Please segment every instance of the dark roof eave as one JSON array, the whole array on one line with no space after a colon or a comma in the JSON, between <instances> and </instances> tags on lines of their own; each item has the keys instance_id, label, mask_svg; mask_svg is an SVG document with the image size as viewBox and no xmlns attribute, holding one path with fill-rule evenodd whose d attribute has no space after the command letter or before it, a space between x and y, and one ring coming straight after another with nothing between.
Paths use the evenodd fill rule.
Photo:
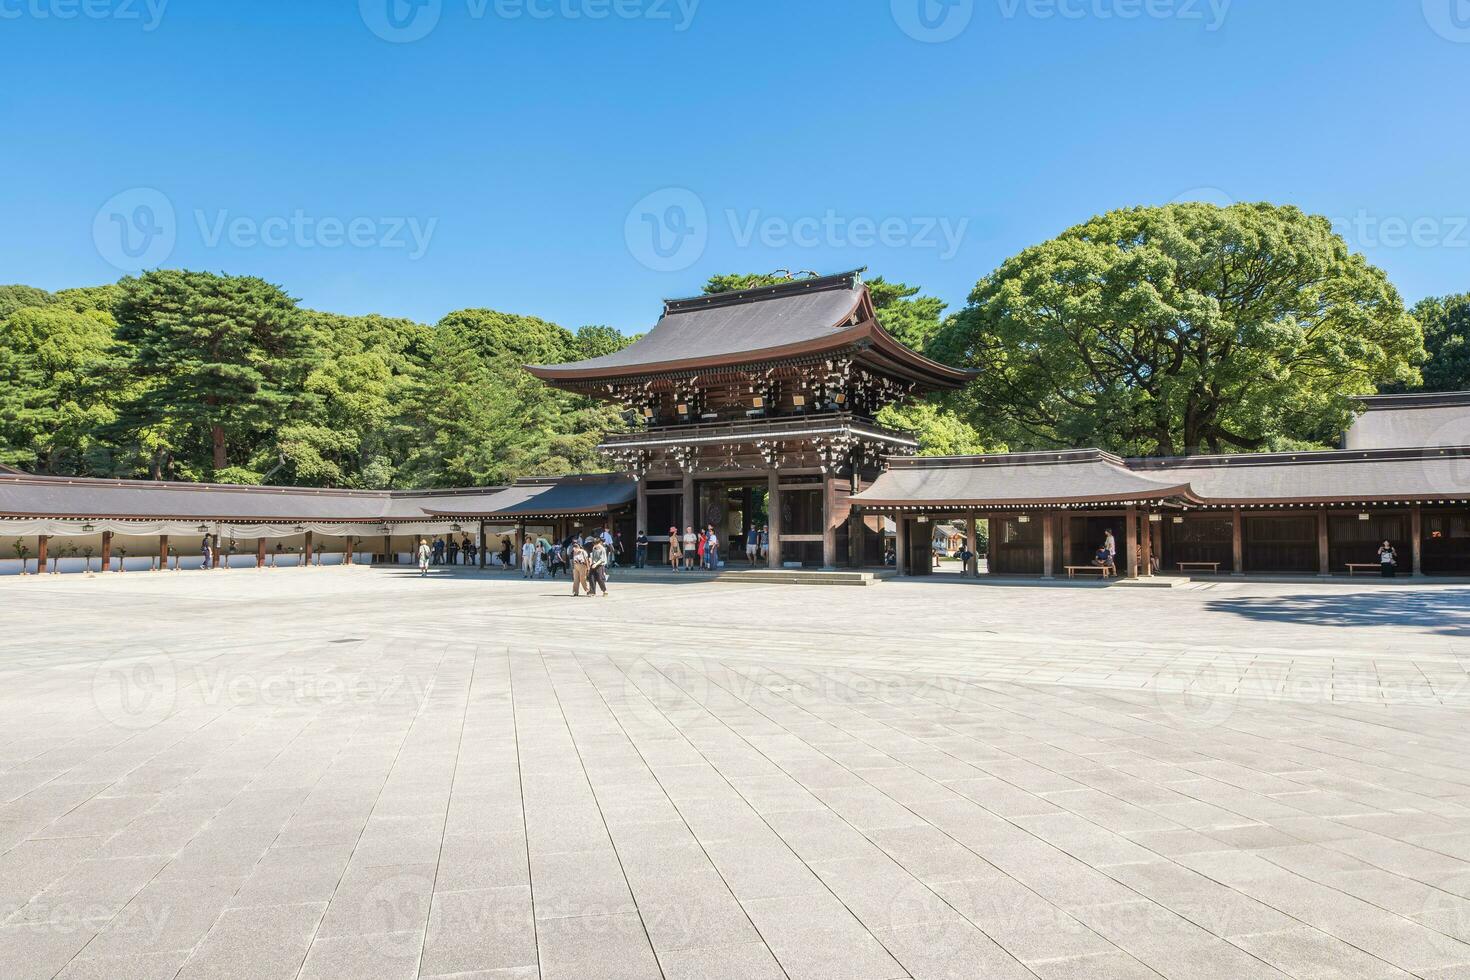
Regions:
<instances>
[{"instance_id":1,"label":"dark roof eave","mask_svg":"<svg viewBox=\"0 0 1470 980\"><path fill-rule=\"evenodd\" d=\"M895 507L932 507L936 508L957 507L977 508L982 507L1008 508L1065 504L1116 503L1129 501L1176 502L1202 506L1206 501L1198 496L1189 484L1176 487L1108 494L1095 494L1017 499L958 499L930 500L926 499L892 500L866 499L859 495L849 498L854 506L874 508Z\"/></svg>"}]
</instances>

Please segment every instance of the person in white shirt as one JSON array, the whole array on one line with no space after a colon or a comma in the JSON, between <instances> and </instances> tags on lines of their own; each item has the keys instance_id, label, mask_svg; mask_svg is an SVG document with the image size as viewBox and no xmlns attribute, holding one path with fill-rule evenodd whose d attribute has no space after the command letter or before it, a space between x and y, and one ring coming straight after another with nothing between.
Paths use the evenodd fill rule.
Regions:
<instances>
[{"instance_id":1,"label":"person in white shirt","mask_svg":"<svg viewBox=\"0 0 1470 980\"><path fill-rule=\"evenodd\" d=\"M418 563L421 575L421 577L428 574L431 557L431 550L426 539L421 539L417 552Z\"/></svg>"},{"instance_id":2,"label":"person in white shirt","mask_svg":"<svg viewBox=\"0 0 1470 980\"><path fill-rule=\"evenodd\" d=\"M523 577L529 578L533 575L534 571L536 552L536 546L529 538L523 542L521 549L521 553Z\"/></svg>"},{"instance_id":3,"label":"person in white shirt","mask_svg":"<svg viewBox=\"0 0 1470 980\"><path fill-rule=\"evenodd\" d=\"M686 530L683 536L684 567L686 571L693 570L696 563L698 538L691 526L686 526Z\"/></svg>"}]
</instances>

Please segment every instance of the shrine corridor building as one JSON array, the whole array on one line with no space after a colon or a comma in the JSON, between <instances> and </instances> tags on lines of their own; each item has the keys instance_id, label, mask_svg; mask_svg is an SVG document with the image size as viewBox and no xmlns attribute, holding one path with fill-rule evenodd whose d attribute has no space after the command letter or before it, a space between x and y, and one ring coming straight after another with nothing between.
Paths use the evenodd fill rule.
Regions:
<instances>
[{"instance_id":1,"label":"shrine corridor building","mask_svg":"<svg viewBox=\"0 0 1470 980\"><path fill-rule=\"evenodd\" d=\"M639 530L650 535L650 563L662 563L670 529L714 527L737 562L751 527L768 527L770 567L881 567L890 548L900 574L929 574L934 524L961 526L972 543L987 539L991 574L1052 577L1086 565L1109 530L1115 537L1121 574L1135 577L1164 572L1337 575L1376 568L1378 545L1389 540L1399 552L1402 574L1470 575L1470 392L1362 398L1363 412L1337 451L1129 459L1090 449L947 458L919 457L916 436L875 422L884 406L965 385L974 376L910 351L885 331L858 272L665 302L662 317L647 335L616 354L571 364L528 366L530 372L553 386L619 405L630 421L629 431L607 434L600 448L614 473L524 480L508 487L442 491L342 491L87 479L0 472L0 557L15 555L35 571L54 570L57 559L115 569L195 564L204 536L240 565L406 560L419 537L453 536L478 543L480 565L528 538L560 538L612 525L629 551Z\"/></svg>"}]
</instances>

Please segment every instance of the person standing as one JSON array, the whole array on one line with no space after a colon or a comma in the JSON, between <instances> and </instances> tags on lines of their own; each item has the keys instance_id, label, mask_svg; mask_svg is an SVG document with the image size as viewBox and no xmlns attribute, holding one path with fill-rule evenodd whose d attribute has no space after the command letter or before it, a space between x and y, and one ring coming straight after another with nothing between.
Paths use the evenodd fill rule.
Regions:
<instances>
[{"instance_id":1,"label":"person standing","mask_svg":"<svg viewBox=\"0 0 1470 980\"><path fill-rule=\"evenodd\" d=\"M212 545L210 537L207 534L202 540L201 545L202 563L201 570L210 570L212 565Z\"/></svg>"},{"instance_id":2,"label":"person standing","mask_svg":"<svg viewBox=\"0 0 1470 980\"><path fill-rule=\"evenodd\" d=\"M618 549L613 535L609 526L605 525L600 531L598 536L607 554L607 566L610 568L616 564L616 557Z\"/></svg>"},{"instance_id":3,"label":"person standing","mask_svg":"<svg viewBox=\"0 0 1470 980\"><path fill-rule=\"evenodd\" d=\"M428 575L432 554L431 549L426 539L421 538L417 552L417 559L421 577Z\"/></svg>"},{"instance_id":4,"label":"person standing","mask_svg":"<svg viewBox=\"0 0 1470 980\"><path fill-rule=\"evenodd\" d=\"M702 530L696 537L696 557L699 568L704 569L707 567L705 558L707 541L707 534Z\"/></svg>"},{"instance_id":5,"label":"person standing","mask_svg":"<svg viewBox=\"0 0 1470 980\"><path fill-rule=\"evenodd\" d=\"M635 567L641 570L645 568L649 544L647 533L640 529L635 540Z\"/></svg>"},{"instance_id":6,"label":"person standing","mask_svg":"<svg viewBox=\"0 0 1470 980\"><path fill-rule=\"evenodd\" d=\"M1378 551L1378 556L1381 568L1382 578L1396 578L1397 554L1391 543L1385 540Z\"/></svg>"},{"instance_id":7,"label":"person standing","mask_svg":"<svg viewBox=\"0 0 1470 980\"><path fill-rule=\"evenodd\" d=\"M1117 554L1117 546L1112 529L1105 530L1105 536L1102 549L1106 551L1109 559L1108 564L1116 570L1117 564L1116 560Z\"/></svg>"},{"instance_id":8,"label":"person standing","mask_svg":"<svg viewBox=\"0 0 1470 980\"><path fill-rule=\"evenodd\" d=\"M668 553L671 569L676 572L680 569L682 549L679 533L676 526L671 526L669 530L668 545Z\"/></svg>"},{"instance_id":9,"label":"person standing","mask_svg":"<svg viewBox=\"0 0 1470 980\"><path fill-rule=\"evenodd\" d=\"M769 555L770 541L768 525L762 525L760 531L758 557L763 560Z\"/></svg>"},{"instance_id":10,"label":"person standing","mask_svg":"<svg viewBox=\"0 0 1470 980\"><path fill-rule=\"evenodd\" d=\"M588 588L588 595L595 595L600 588L601 595L605 597L608 591L607 586L607 567L609 558L607 548L602 540L597 540L593 547L590 558L590 582Z\"/></svg>"},{"instance_id":11,"label":"person standing","mask_svg":"<svg viewBox=\"0 0 1470 980\"><path fill-rule=\"evenodd\" d=\"M707 567L712 571L719 571L719 557L720 545L719 534L713 525L708 525L706 548L706 555Z\"/></svg>"},{"instance_id":12,"label":"person standing","mask_svg":"<svg viewBox=\"0 0 1470 980\"><path fill-rule=\"evenodd\" d=\"M694 532L692 526L686 526L682 541L682 547L684 558L684 566L686 571L694 571L698 550L698 537Z\"/></svg>"},{"instance_id":13,"label":"person standing","mask_svg":"<svg viewBox=\"0 0 1470 980\"><path fill-rule=\"evenodd\" d=\"M746 535L746 553L748 562L752 567L756 565L759 553L761 532L759 526L752 523Z\"/></svg>"},{"instance_id":14,"label":"person standing","mask_svg":"<svg viewBox=\"0 0 1470 980\"><path fill-rule=\"evenodd\" d=\"M570 549L570 563L572 583L572 594L574 598L585 592L590 596L589 577L589 568L590 556L579 540L574 539Z\"/></svg>"},{"instance_id":15,"label":"person standing","mask_svg":"<svg viewBox=\"0 0 1470 980\"><path fill-rule=\"evenodd\" d=\"M536 546L528 536L521 546L521 561L523 578L531 578L534 573L534 569L536 553Z\"/></svg>"}]
</instances>

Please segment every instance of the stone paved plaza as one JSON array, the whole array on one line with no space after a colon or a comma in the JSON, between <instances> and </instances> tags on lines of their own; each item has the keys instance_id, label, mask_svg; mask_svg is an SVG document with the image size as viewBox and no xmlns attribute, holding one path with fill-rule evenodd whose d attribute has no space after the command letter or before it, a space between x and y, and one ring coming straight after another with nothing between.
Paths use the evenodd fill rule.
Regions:
<instances>
[{"instance_id":1,"label":"stone paved plaza","mask_svg":"<svg viewBox=\"0 0 1470 980\"><path fill-rule=\"evenodd\" d=\"M281 570L4 580L0 593L0 978L715 978L1470 977L1470 590L1453 586L1220 582L1171 590L896 581L865 589L615 578L612 597L574 600L557 584L470 573L422 579L399 570Z\"/></svg>"}]
</instances>

